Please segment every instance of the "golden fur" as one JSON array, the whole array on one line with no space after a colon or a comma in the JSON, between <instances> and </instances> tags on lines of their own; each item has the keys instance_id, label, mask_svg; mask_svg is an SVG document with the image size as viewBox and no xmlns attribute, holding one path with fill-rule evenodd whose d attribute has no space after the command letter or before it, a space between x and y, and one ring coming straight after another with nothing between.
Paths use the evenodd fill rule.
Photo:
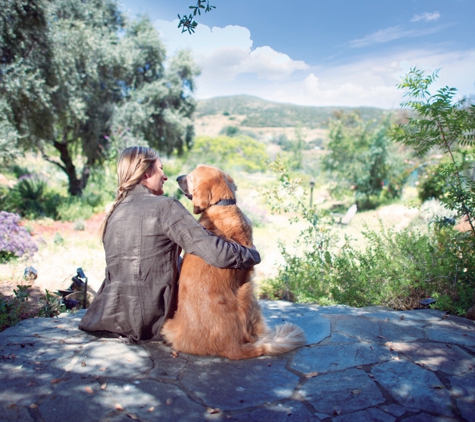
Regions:
<instances>
[{"instance_id":1,"label":"golden fur","mask_svg":"<svg viewBox=\"0 0 475 422\"><path fill-rule=\"evenodd\" d=\"M253 269L237 270L215 268L196 256L185 254L179 280L178 308L173 318L168 320L163 327L161 333L167 342L178 351L200 355L218 355L233 359L246 359L264 355L273 355L287 352L305 344L306 340L303 331L293 324L283 324L270 331L263 319L259 305L253 293L253 284L251 280ZM181 189L193 202L195 214L203 213L198 221L208 230L221 237L249 247L253 246L251 222L236 205L213 205L222 200L235 200L236 187L231 177L215 167L200 165L188 175L177 178Z\"/></svg>"}]
</instances>

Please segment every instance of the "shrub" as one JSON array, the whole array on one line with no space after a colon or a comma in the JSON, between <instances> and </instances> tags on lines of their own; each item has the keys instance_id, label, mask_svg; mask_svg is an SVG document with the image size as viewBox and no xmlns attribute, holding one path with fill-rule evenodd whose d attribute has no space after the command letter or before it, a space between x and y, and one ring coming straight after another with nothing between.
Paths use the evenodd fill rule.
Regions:
<instances>
[{"instance_id":1,"label":"shrub","mask_svg":"<svg viewBox=\"0 0 475 422\"><path fill-rule=\"evenodd\" d=\"M440 198L444 195L445 191L444 187L446 186L447 181L443 179L439 171L438 166L432 166L427 168L423 176L421 181L418 186L418 195L419 199L423 202L430 199L436 199Z\"/></svg>"},{"instance_id":2,"label":"shrub","mask_svg":"<svg viewBox=\"0 0 475 422\"><path fill-rule=\"evenodd\" d=\"M23 227L19 225L20 220L20 216L16 214L0 211L0 261L7 261L15 257L32 256L38 249L29 232Z\"/></svg>"},{"instance_id":3,"label":"shrub","mask_svg":"<svg viewBox=\"0 0 475 422\"><path fill-rule=\"evenodd\" d=\"M316 302L322 305L336 303L354 306L383 305L398 309L412 309L419 306L420 300L429 296L437 300L435 307L443 310L462 315L470 307L475 286L475 256L473 252L473 237L468 233L459 233L449 226L434 224L430 225L427 233L407 229L399 232L381 227L381 231L367 230L362 233L368 246L363 251L353 246L351 240L346 238L342 247L336 248L336 238L329 219L325 214L306 206L305 194L299 186L298 180L291 179L284 168L274 163L273 168L279 172L280 184L265 195L271 203L272 210L292 212L297 220L306 221L308 225L299 235L295 248L291 251L285 244L280 244L280 250L284 258L284 263L279 269L277 277L266 282L262 289L267 298L281 298L302 302Z\"/></svg>"},{"instance_id":4,"label":"shrub","mask_svg":"<svg viewBox=\"0 0 475 422\"><path fill-rule=\"evenodd\" d=\"M47 188L47 184L44 178L35 174L28 174L20 176L18 182L14 187L10 189L2 199L2 206L7 211L14 212L29 219L34 219L40 217L45 217L56 218L56 209L61 200L60 195L56 192Z\"/></svg>"},{"instance_id":5,"label":"shrub","mask_svg":"<svg viewBox=\"0 0 475 422\"><path fill-rule=\"evenodd\" d=\"M74 230L77 231L84 231L85 229L85 225L84 220L76 220L74 223Z\"/></svg>"},{"instance_id":6,"label":"shrub","mask_svg":"<svg viewBox=\"0 0 475 422\"><path fill-rule=\"evenodd\" d=\"M11 326L15 325L25 317L25 313L27 309L26 303L29 298L29 294L28 289L32 286L28 285L24 286L18 285L16 289L13 290L14 296L13 298L6 298L0 293L0 332Z\"/></svg>"},{"instance_id":7,"label":"shrub","mask_svg":"<svg viewBox=\"0 0 475 422\"><path fill-rule=\"evenodd\" d=\"M45 318L50 318L57 317L61 313L66 311L66 307L61 300L56 294L52 293L47 289L45 289L45 295L39 299L40 305L38 316Z\"/></svg>"},{"instance_id":8,"label":"shrub","mask_svg":"<svg viewBox=\"0 0 475 422\"><path fill-rule=\"evenodd\" d=\"M62 200L61 204L58 205L57 210L57 214L59 219L63 221L67 221L86 220L92 216L94 212L94 208L86 202L80 197L71 196Z\"/></svg>"},{"instance_id":9,"label":"shrub","mask_svg":"<svg viewBox=\"0 0 475 422\"><path fill-rule=\"evenodd\" d=\"M396 309L412 309L420 306L420 299L431 297L437 300L435 307L452 313L463 315L471 305L475 280L475 261L470 244L465 235L457 232L450 228L433 228L427 235L416 231L404 230L400 232L382 228L381 232L369 230L363 233L369 245L362 251L354 248L350 243L346 243L340 251L322 250L309 250L300 255L288 253L286 249L281 247L286 263L280 268L277 278L268 283L276 296L286 296L300 302L337 303L353 306L384 305Z\"/></svg>"},{"instance_id":10,"label":"shrub","mask_svg":"<svg viewBox=\"0 0 475 422\"><path fill-rule=\"evenodd\" d=\"M188 164L193 165L205 163L221 167L226 170L230 168L239 168L246 171L253 172L266 170L268 157L265 144L247 136L238 136L234 137L220 136L215 138L207 137L198 137L195 142L193 149L193 153L189 158Z\"/></svg>"}]
</instances>

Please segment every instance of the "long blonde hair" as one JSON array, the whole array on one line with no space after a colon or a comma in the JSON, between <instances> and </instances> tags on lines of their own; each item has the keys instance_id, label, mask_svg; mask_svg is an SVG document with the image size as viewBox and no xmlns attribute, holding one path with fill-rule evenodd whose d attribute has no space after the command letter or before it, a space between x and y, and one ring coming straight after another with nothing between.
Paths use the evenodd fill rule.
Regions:
<instances>
[{"instance_id":1,"label":"long blonde hair","mask_svg":"<svg viewBox=\"0 0 475 422\"><path fill-rule=\"evenodd\" d=\"M107 213L105 218L100 227L100 234L103 241L107 225L108 220L115 209L120 203L135 186L141 182L145 174L154 164L159 157L157 153L152 149L148 147L134 146L123 150L118 160L117 166L118 186L116 197Z\"/></svg>"}]
</instances>

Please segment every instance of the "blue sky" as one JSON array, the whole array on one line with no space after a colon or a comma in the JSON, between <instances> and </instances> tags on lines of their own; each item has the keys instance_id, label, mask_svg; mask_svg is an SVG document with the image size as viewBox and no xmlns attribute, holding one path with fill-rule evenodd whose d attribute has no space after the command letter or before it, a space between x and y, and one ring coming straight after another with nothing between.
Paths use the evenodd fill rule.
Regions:
<instances>
[{"instance_id":1,"label":"blue sky","mask_svg":"<svg viewBox=\"0 0 475 422\"><path fill-rule=\"evenodd\" d=\"M203 73L197 80L196 97L203 98L227 95L248 94L274 101L317 106L372 106L397 109L402 100L402 92L396 88L402 77L412 66L431 72L440 68L438 86L445 85L456 87L461 95L475 95L475 0L257 0L211 0L216 9L199 17L199 25L194 35L181 34L177 27L177 14L185 14L194 0L119 0L125 12L132 16L138 13L148 14L160 32L170 55L180 48L190 48Z\"/></svg>"}]
</instances>

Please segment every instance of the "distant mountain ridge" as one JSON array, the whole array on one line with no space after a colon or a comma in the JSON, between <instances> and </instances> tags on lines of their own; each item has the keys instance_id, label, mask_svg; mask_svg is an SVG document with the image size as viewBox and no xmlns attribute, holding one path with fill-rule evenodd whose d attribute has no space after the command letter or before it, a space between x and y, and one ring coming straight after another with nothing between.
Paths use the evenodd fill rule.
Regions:
<instances>
[{"instance_id":1,"label":"distant mountain ridge","mask_svg":"<svg viewBox=\"0 0 475 422\"><path fill-rule=\"evenodd\" d=\"M359 112L364 121L374 119L378 120L388 113L387 110L371 107L328 107L306 106L274 102L262 99L258 97L247 95L230 96L216 97L202 100L198 100L196 113L197 117L221 114L233 116L245 116L241 123L242 126L253 127L291 127L295 126L299 123L303 126L312 128L324 126L327 121L336 111L351 112ZM391 113L402 113L404 110L395 110Z\"/></svg>"}]
</instances>

